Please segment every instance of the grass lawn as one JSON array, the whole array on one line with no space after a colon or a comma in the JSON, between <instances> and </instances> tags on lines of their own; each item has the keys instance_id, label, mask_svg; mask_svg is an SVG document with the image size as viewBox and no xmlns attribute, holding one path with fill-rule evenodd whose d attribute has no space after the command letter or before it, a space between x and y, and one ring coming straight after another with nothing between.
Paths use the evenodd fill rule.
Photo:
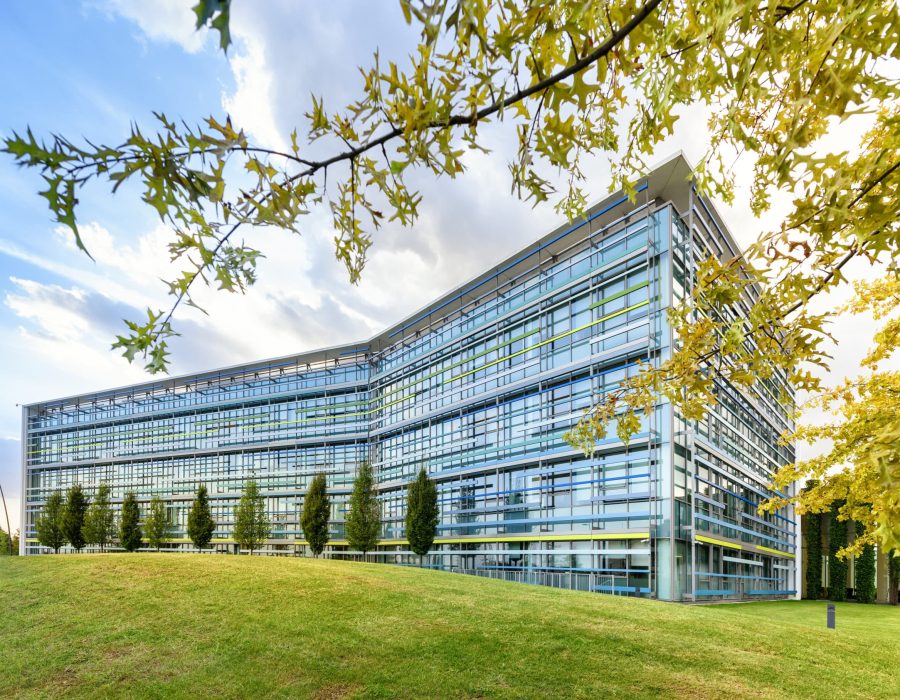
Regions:
<instances>
[{"instance_id":1,"label":"grass lawn","mask_svg":"<svg viewBox=\"0 0 900 700\"><path fill-rule=\"evenodd\" d=\"M838 604L836 631L825 630L825 603L787 602L735 605L687 606L535 587L419 569L322 560L200 555L107 554L0 558L0 698L73 696L390 698L465 697L538 698L660 697L723 698L900 698L900 608Z\"/></svg>"}]
</instances>

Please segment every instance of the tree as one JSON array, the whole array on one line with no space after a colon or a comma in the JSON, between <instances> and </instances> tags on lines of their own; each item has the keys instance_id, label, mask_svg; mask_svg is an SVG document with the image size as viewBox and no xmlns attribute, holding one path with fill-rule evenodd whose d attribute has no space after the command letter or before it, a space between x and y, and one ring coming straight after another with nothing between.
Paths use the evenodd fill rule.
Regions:
<instances>
[{"instance_id":1,"label":"tree","mask_svg":"<svg viewBox=\"0 0 900 700\"><path fill-rule=\"evenodd\" d=\"M85 544L98 545L103 552L106 546L114 540L116 532L115 521L115 515L110 502L110 490L107 484L101 483L93 500L86 513L83 529Z\"/></svg>"},{"instance_id":2,"label":"tree","mask_svg":"<svg viewBox=\"0 0 900 700\"><path fill-rule=\"evenodd\" d=\"M271 527L266 511L265 501L259 490L257 483L252 480L245 484L244 489L235 514L234 537L240 547L248 549L250 554L261 546L269 536Z\"/></svg>"},{"instance_id":3,"label":"tree","mask_svg":"<svg viewBox=\"0 0 900 700\"><path fill-rule=\"evenodd\" d=\"M88 503L80 484L76 484L68 489L63 511L63 532L66 539L76 551L80 551L85 545L83 530Z\"/></svg>"},{"instance_id":4,"label":"tree","mask_svg":"<svg viewBox=\"0 0 900 700\"><path fill-rule=\"evenodd\" d=\"M806 570L806 590L808 599L817 600L822 589L822 571L821 514L815 513L808 513L804 521L805 526Z\"/></svg>"},{"instance_id":5,"label":"tree","mask_svg":"<svg viewBox=\"0 0 900 700\"><path fill-rule=\"evenodd\" d=\"M210 544L216 525L215 521L213 520L209 503L206 485L200 484L188 515L187 524L187 533L196 548L202 550Z\"/></svg>"},{"instance_id":6,"label":"tree","mask_svg":"<svg viewBox=\"0 0 900 700\"><path fill-rule=\"evenodd\" d=\"M841 517L840 504L832 505L829 532L829 574L828 599L835 601L842 601L846 600L848 565L847 558L836 556L847 544L847 521Z\"/></svg>"},{"instance_id":7,"label":"tree","mask_svg":"<svg viewBox=\"0 0 900 700\"><path fill-rule=\"evenodd\" d=\"M128 552L133 552L139 549L142 543L142 534L140 526L140 513L138 503L134 492L128 492L123 501L120 520L119 531L119 538L121 546Z\"/></svg>"},{"instance_id":8,"label":"tree","mask_svg":"<svg viewBox=\"0 0 900 700\"><path fill-rule=\"evenodd\" d=\"M55 491L48 497L41 514L35 523L38 541L41 545L53 549L58 554L60 548L67 542L64 530L64 518L65 508L62 495L59 491Z\"/></svg>"},{"instance_id":9,"label":"tree","mask_svg":"<svg viewBox=\"0 0 900 700\"><path fill-rule=\"evenodd\" d=\"M876 594L876 568L875 549L873 545L868 544L863 547L861 554L856 557L855 572L855 584L856 600L861 603L874 603ZM855 523L857 536L864 534L865 526L861 523Z\"/></svg>"},{"instance_id":10,"label":"tree","mask_svg":"<svg viewBox=\"0 0 900 700\"><path fill-rule=\"evenodd\" d=\"M406 537L409 542L411 550L420 556L424 556L431 548L437 533L437 527L439 520L439 511L436 485L428 476L426 471L423 467L419 473L417 479L409 485L408 492L406 518Z\"/></svg>"},{"instance_id":11,"label":"tree","mask_svg":"<svg viewBox=\"0 0 900 700\"><path fill-rule=\"evenodd\" d=\"M195 128L158 114L158 136L135 129L122 145L76 143L58 134L45 143L28 130L6 137L3 149L22 165L40 170L50 211L83 249L75 212L89 182L99 180L118 188L127 179L141 180L144 198L174 230L170 249L181 268L169 282L172 302L129 324L115 344L130 361L141 356L151 372L165 370L175 310L190 302L195 281L214 282L227 291L243 291L255 282L259 250L237 240L242 227L272 226L300 232L303 216L318 206L331 210L338 254L354 283L362 272L374 232L388 221L413 226L422 200L411 179L419 171L453 178L466 172L468 152L487 149L489 134L507 128L518 136L518 151L509 165L513 193L536 204L555 197L558 209L572 220L585 210L583 159L604 154L613 164L613 183L631 194L645 161L689 107L707 108L709 150L695 174L698 192L733 200L737 153L753 172L750 205L756 215L768 209L772 192L790 193L791 207L782 223L734 259L700 261L694 290L671 312L678 343L668 359L642 368L598 401L567 438L588 453L612 426L624 441L637 432L641 416L662 393L689 422L703 417L723 381L753 393L764 380L793 385L860 419L847 429L833 425L839 444L826 457L784 467L776 485L817 477L820 485L794 497L798 512L823 512L840 496L867 529L852 547L878 542L886 551L900 547L900 491L896 375L876 368L898 343L897 295L900 242L900 117L892 60L897 50L898 7L888 0L723 3L715 0L623 0L617 2L400 0L406 21L422 31L408 67L381 64L378 54L363 69L360 96L343 109L327 109L323 98L312 97L305 125L292 131L283 152L254 142L228 119L211 117ZM855 307L886 318L863 377L829 390L815 371L830 362L825 329L842 309L821 298L848 283L843 271L851 260L882 261ZM217 29L223 49L229 42L230 4L224 0L200 0L196 7L197 23ZM835 133L863 123L869 130L852 149ZM321 146L324 156L313 156L304 136ZM862 414L886 415L867 429ZM851 431L864 431L866 440L850 442ZM252 184L228 175L249 171ZM827 464L848 466L836 478ZM776 498L763 507L774 509L785 505ZM551 180L556 172L566 173L559 186Z\"/></svg>"},{"instance_id":12,"label":"tree","mask_svg":"<svg viewBox=\"0 0 900 700\"><path fill-rule=\"evenodd\" d=\"M888 597L890 605L898 605L898 593L900 593L900 550L890 550L888 553Z\"/></svg>"},{"instance_id":13,"label":"tree","mask_svg":"<svg viewBox=\"0 0 900 700\"><path fill-rule=\"evenodd\" d=\"M19 553L19 531L17 528L12 537L4 530L0 527L0 556L17 556Z\"/></svg>"},{"instance_id":14,"label":"tree","mask_svg":"<svg viewBox=\"0 0 900 700\"><path fill-rule=\"evenodd\" d=\"M151 500L148 513L144 523L144 534L149 546L159 551L162 545L166 543L170 536L171 526L168 517L167 511L164 503L158 496L154 496Z\"/></svg>"},{"instance_id":15,"label":"tree","mask_svg":"<svg viewBox=\"0 0 900 700\"><path fill-rule=\"evenodd\" d=\"M900 372L874 371L868 376L850 379L824 391L806 404L810 408L821 408L833 421L809 425L802 425L789 437L814 444L831 444L831 449L820 456L783 467L776 476L775 487L781 489L793 482L812 477L818 485L793 499L800 513L826 509L838 503L842 519L860 521L864 527L862 534L837 554L842 558L851 553L859 555L865 546L876 544L888 550L900 540L900 468L896 448L900 436ZM887 291L881 285L857 284L857 295L851 305L856 308L870 308L877 305L876 296ZM885 358L892 353L886 346L895 346L900 339L889 323L876 336L879 340L873 354L885 353ZM774 498L767 508L778 507L784 500Z\"/></svg>"},{"instance_id":16,"label":"tree","mask_svg":"<svg viewBox=\"0 0 900 700\"><path fill-rule=\"evenodd\" d=\"M301 524L305 538L311 550L316 557L321 554L329 538L329 521L331 504L327 492L326 478L324 473L319 473L312 480L304 498Z\"/></svg>"},{"instance_id":17,"label":"tree","mask_svg":"<svg viewBox=\"0 0 900 700\"><path fill-rule=\"evenodd\" d=\"M381 528L381 508L375 493L373 474L371 466L367 461L360 464L351 495L346 522L346 532L349 545L351 549L362 551L363 557L377 545Z\"/></svg>"}]
</instances>

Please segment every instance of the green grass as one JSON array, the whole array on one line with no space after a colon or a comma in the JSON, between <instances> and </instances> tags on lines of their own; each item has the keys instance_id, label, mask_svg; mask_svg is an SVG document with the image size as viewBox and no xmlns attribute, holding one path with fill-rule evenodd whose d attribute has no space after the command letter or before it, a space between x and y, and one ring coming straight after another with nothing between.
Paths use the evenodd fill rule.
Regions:
<instances>
[{"instance_id":1,"label":"green grass","mask_svg":"<svg viewBox=\"0 0 900 700\"><path fill-rule=\"evenodd\" d=\"M167 697L466 697L567 698L632 697L755 698L781 697L878 698L900 697L900 608L838 604L838 630L825 630L825 603L787 602L738 605L686 606L521 585L426 570L321 560L182 555L117 555L113 554L0 559L0 698L76 696Z\"/></svg>"}]
</instances>

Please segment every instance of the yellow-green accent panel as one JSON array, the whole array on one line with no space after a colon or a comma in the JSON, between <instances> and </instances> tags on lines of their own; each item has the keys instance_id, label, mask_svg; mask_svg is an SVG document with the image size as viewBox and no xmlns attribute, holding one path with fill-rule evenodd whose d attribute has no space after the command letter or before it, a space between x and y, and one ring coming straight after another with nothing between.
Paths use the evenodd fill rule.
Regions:
<instances>
[{"instance_id":1,"label":"yellow-green accent panel","mask_svg":"<svg viewBox=\"0 0 900 700\"><path fill-rule=\"evenodd\" d=\"M780 550L775 549L766 547L761 545L755 545L755 548L760 551L777 555L783 557L793 559L795 558L795 555L790 553L784 552Z\"/></svg>"},{"instance_id":2,"label":"yellow-green accent panel","mask_svg":"<svg viewBox=\"0 0 900 700\"><path fill-rule=\"evenodd\" d=\"M694 538L698 541L739 550L744 548L740 545L727 541L701 535L698 535Z\"/></svg>"},{"instance_id":3,"label":"yellow-green accent panel","mask_svg":"<svg viewBox=\"0 0 900 700\"><path fill-rule=\"evenodd\" d=\"M649 539L649 532L641 532L639 533L598 533L582 534L523 536L513 535L494 537L456 538L436 539L435 544L495 543L531 541L576 541Z\"/></svg>"}]
</instances>

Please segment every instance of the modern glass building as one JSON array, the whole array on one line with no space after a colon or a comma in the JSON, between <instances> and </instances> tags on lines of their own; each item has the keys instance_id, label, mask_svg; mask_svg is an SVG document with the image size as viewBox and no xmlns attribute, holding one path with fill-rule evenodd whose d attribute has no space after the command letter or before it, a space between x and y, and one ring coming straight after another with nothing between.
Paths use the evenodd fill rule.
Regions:
<instances>
[{"instance_id":1,"label":"modern glass building","mask_svg":"<svg viewBox=\"0 0 900 700\"><path fill-rule=\"evenodd\" d=\"M383 508L382 542L373 556L388 563L419 565L404 540L405 489L423 465L438 484L441 513L437 542L425 566L533 583L672 600L754 599L795 595L796 521L789 508L773 516L756 514L774 469L793 458L792 448L776 441L790 419L776 401L777 380L760 382L752 393L723 384L706 421L688 426L663 398L628 445L611 436L588 458L561 439L597 395L613 389L641 363L665 359L674 342L665 311L691 287L693 262L705 255L732 256L738 249L711 204L693 190L688 163L678 155L641 179L636 203L617 193L592 207L582 221L563 226L369 341L26 406L23 410L23 553L40 554L33 525L48 494L80 482L90 494L102 481L110 485L116 503L130 490L145 502L156 494L165 500L176 531L171 550L190 550L185 532L187 513L198 482L207 485L217 526L212 546L231 553L233 512L245 481L255 479L265 494L273 529L265 552L292 556L307 552L299 522L306 487L316 473L325 471L333 503L330 557L352 557L344 538L345 507L358 463L368 459L374 467Z\"/></svg>"}]
</instances>

